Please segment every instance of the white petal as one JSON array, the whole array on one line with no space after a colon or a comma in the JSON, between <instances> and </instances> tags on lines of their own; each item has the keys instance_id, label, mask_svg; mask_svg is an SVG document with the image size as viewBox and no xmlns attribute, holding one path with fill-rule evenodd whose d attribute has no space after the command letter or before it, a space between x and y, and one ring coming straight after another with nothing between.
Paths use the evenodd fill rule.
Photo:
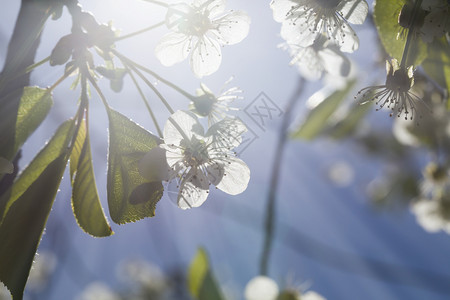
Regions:
<instances>
[{"instance_id":1,"label":"white petal","mask_svg":"<svg viewBox=\"0 0 450 300\"><path fill-rule=\"evenodd\" d=\"M211 137L213 142L223 148L227 148L232 149L237 147L241 144L242 140L242 135L247 132L247 128L240 120L233 118L226 118L212 125L208 130L205 136Z\"/></svg>"},{"instance_id":2,"label":"white petal","mask_svg":"<svg viewBox=\"0 0 450 300\"><path fill-rule=\"evenodd\" d=\"M225 164L224 167L225 173L222 179L216 187L225 192L231 195L236 195L242 193L247 188L250 177L250 171L247 165L241 160L237 158L233 157L228 157L228 164Z\"/></svg>"},{"instance_id":3,"label":"white petal","mask_svg":"<svg viewBox=\"0 0 450 300\"><path fill-rule=\"evenodd\" d=\"M282 26L280 35L284 39L290 44L295 44L302 47L306 47L312 45L321 32L317 31L311 30L310 29L305 22L301 21L301 20L294 24L288 21L283 23ZM322 20L318 22L322 22Z\"/></svg>"},{"instance_id":4,"label":"white petal","mask_svg":"<svg viewBox=\"0 0 450 300\"><path fill-rule=\"evenodd\" d=\"M176 32L167 34L160 40L155 49L155 54L159 61L165 66L171 66L186 59L190 51L191 38L183 33L174 33Z\"/></svg>"},{"instance_id":5,"label":"white petal","mask_svg":"<svg viewBox=\"0 0 450 300\"><path fill-rule=\"evenodd\" d=\"M296 63L299 71L302 76L309 80L317 80L321 77L324 70L323 63L321 59L313 46L309 46L304 48L296 46L291 46L293 57L290 64Z\"/></svg>"},{"instance_id":6,"label":"white petal","mask_svg":"<svg viewBox=\"0 0 450 300\"><path fill-rule=\"evenodd\" d=\"M338 7L337 10L341 12L344 18L349 22L353 24L363 24L367 16L368 12L368 5L366 1L364 0L350 0L348 1L341 1L341 2Z\"/></svg>"},{"instance_id":7,"label":"white petal","mask_svg":"<svg viewBox=\"0 0 450 300\"><path fill-rule=\"evenodd\" d=\"M197 117L193 113L182 111L177 111L173 114L172 114L166 122L164 129L164 140L165 144L169 146L173 144L179 146L182 140L186 142L190 141L194 133L202 134L203 127L199 123Z\"/></svg>"},{"instance_id":8,"label":"white petal","mask_svg":"<svg viewBox=\"0 0 450 300\"><path fill-rule=\"evenodd\" d=\"M278 297L279 289L277 283L272 279L266 276L257 276L248 282L245 288L244 297L245 295L245 300L274 300Z\"/></svg>"},{"instance_id":9,"label":"white petal","mask_svg":"<svg viewBox=\"0 0 450 300\"><path fill-rule=\"evenodd\" d=\"M351 65L349 59L339 51L332 47L321 50L318 54L322 60L322 64L327 72L332 75L336 76L345 77L349 75Z\"/></svg>"},{"instance_id":10,"label":"white petal","mask_svg":"<svg viewBox=\"0 0 450 300\"><path fill-rule=\"evenodd\" d=\"M313 291L309 291L304 294L301 295L301 299L304 300L326 300L326 298L325 298L319 294Z\"/></svg>"},{"instance_id":11,"label":"white petal","mask_svg":"<svg viewBox=\"0 0 450 300\"><path fill-rule=\"evenodd\" d=\"M214 21L213 24L217 26L218 36L219 41L223 44L229 44L229 45L238 43L244 39L248 35L250 24L250 17L245 12L241 11L234 11L230 13L219 19Z\"/></svg>"},{"instance_id":12,"label":"white petal","mask_svg":"<svg viewBox=\"0 0 450 300\"><path fill-rule=\"evenodd\" d=\"M195 75L200 78L211 74L218 70L221 63L222 58L221 51L221 47L219 43L215 40L207 36L203 36L197 42L192 50L192 53L190 61L191 68Z\"/></svg>"},{"instance_id":13,"label":"white petal","mask_svg":"<svg viewBox=\"0 0 450 300\"><path fill-rule=\"evenodd\" d=\"M178 32L183 31L183 26L189 21L188 17L194 15L195 13L194 9L186 3L175 3L177 4L170 5L167 12L165 21L168 28L171 30Z\"/></svg>"},{"instance_id":14,"label":"white petal","mask_svg":"<svg viewBox=\"0 0 450 300\"><path fill-rule=\"evenodd\" d=\"M184 165L183 161L184 157L183 149L179 146L173 147L168 146L163 148L167 149L166 154L166 160L170 168L173 168L177 170L177 171L181 171L182 170Z\"/></svg>"},{"instance_id":15,"label":"white petal","mask_svg":"<svg viewBox=\"0 0 450 300\"><path fill-rule=\"evenodd\" d=\"M196 186L191 180L194 175L198 175L194 169L192 169L181 182L178 197L178 206L183 209L188 209L194 207L198 207L202 205L208 197L209 191L209 186L205 189Z\"/></svg>"},{"instance_id":16,"label":"white petal","mask_svg":"<svg viewBox=\"0 0 450 300\"><path fill-rule=\"evenodd\" d=\"M329 24L330 28L336 28L335 32L329 33L329 34L340 48L341 51L351 53L355 51L359 48L359 40L356 34L349 24L344 21L346 20L340 20L345 23L340 24L334 19L329 19Z\"/></svg>"},{"instance_id":17,"label":"white petal","mask_svg":"<svg viewBox=\"0 0 450 300\"><path fill-rule=\"evenodd\" d=\"M444 223L440 217L438 216L437 212L439 208L438 207L437 201L433 200L421 200L413 204L412 209L413 212L416 216L418 222L426 231L431 232L437 232L443 228Z\"/></svg>"},{"instance_id":18,"label":"white petal","mask_svg":"<svg viewBox=\"0 0 450 300\"><path fill-rule=\"evenodd\" d=\"M286 18L288 13L296 3L290 0L273 0L270 4L270 6L273 11L273 16L274 20L278 22L282 22L286 21Z\"/></svg>"},{"instance_id":19,"label":"white petal","mask_svg":"<svg viewBox=\"0 0 450 300\"><path fill-rule=\"evenodd\" d=\"M224 0L193 0L193 4L195 7L200 9L201 11L208 12L210 18L212 18L217 15L222 13L225 11L226 1Z\"/></svg>"}]
</instances>

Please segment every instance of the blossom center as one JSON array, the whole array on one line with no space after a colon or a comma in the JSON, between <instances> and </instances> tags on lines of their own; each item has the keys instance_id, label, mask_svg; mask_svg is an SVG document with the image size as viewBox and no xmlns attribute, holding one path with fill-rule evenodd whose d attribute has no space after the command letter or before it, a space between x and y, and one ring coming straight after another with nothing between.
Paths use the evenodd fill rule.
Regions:
<instances>
[{"instance_id":1,"label":"blossom center","mask_svg":"<svg viewBox=\"0 0 450 300\"><path fill-rule=\"evenodd\" d=\"M335 8L339 4L341 0L316 0L315 2L320 6L323 8Z\"/></svg>"},{"instance_id":2,"label":"blossom center","mask_svg":"<svg viewBox=\"0 0 450 300\"><path fill-rule=\"evenodd\" d=\"M212 95L208 94L204 94L204 95L198 97L193 101L195 108L199 115L204 116L208 116L211 112L213 109L214 103L216 102L216 98Z\"/></svg>"},{"instance_id":3,"label":"blossom center","mask_svg":"<svg viewBox=\"0 0 450 300\"><path fill-rule=\"evenodd\" d=\"M190 143L184 149L183 153L184 157L183 156L183 161L186 166L197 167L205 163L209 160L209 154L208 156L207 146L205 142L196 138L197 137L193 137Z\"/></svg>"},{"instance_id":4,"label":"blossom center","mask_svg":"<svg viewBox=\"0 0 450 300\"><path fill-rule=\"evenodd\" d=\"M195 36L203 36L210 28L211 30L211 22L209 18L207 13L203 13L199 11L196 11L187 16L185 20L181 23L179 27L181 31L182 31L188 35Z\"/></svg>"},{"instance_id":5,"label":"blossom center","mask_svg":"<svg viewBox=\"0 0 450 300\"><path fill-rule=\"evenodd\" d=\"M409 77L407 71L403 68L402 68L393 72L393 74L388 74L386 80L386 86L389 90L401 92L408 92L412 85L412 78Z\"/></svg>"}]
</instances>

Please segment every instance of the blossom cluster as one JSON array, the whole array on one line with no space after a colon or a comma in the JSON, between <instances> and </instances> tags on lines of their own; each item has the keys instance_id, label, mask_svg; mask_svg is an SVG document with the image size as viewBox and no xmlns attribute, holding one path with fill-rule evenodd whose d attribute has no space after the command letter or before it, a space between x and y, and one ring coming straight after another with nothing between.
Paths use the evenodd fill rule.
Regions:
<instances>
[{"instance_id":1,"label":"blossom cluster","mask_svg":"<svg viewBox=\"0 0 450 300\"><path fill-rule=\"evenodd\" d=\"M345 77L349 74L350 62L342 52L352 53L359 48L359 40L355 32L349 24L362 24L368 15L368 3L364 0L272 0L271 5L275 21L282 23L281 36L286 42L281 47L289 50L291 57L291 65L298 65L299 71L305 78L313 80L319 79L324 72L337 76Z\"/></svg>"}]
</instances>

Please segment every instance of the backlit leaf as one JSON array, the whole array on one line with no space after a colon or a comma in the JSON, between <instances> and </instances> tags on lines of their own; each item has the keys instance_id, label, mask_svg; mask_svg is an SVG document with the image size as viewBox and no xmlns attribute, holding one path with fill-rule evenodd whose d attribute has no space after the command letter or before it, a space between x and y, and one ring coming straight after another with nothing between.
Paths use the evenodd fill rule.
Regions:
<instances>
[{"instance_id":1,"label":"backlit leaf","mask_svg":"<svg viewBox=\"0 0 450 300\"><path fill-rule=\"evenodd\" d=\"M209 261L206 251L204 249L200 248L197 253L190 265L189 269L188 278L188 282L189 290L191 294L195 299L200 300L220 300L224 299L224 298L210 268Z\"/></svg>"},{"instance_id":2,"label":"backlit leaf","mask_svg":"<svg viewBox=\"0 0 450 300\"><path fill-rule=\"evenodd\" d=\"M80 125L78 134L70 159L70 170L72 185L72 206L74 214L78 224L84 231L93 236L98 237L103 237L112 235L113 233L104 214L97 191L92 160L89 135L86 126L86 122L84 119Z\"/></svg>"},{"instance_id":3,"label":"backlit leaf","mask_svg":"<svg viewBox=\"0 0 450 300\"><path fill-rule=\"evenodd\" d=\"M356 81L352 79L343 90L337 90L327 97L315 107L311 110L305 120L296 131L292 134L292 138L296 138L308 140L312 140L318 136L326 126L329 118L334 113L341 103L347 96L352 89Z\"/></svg>"},{"instance_id":4,"label":"backlit leaf","mask_svg":"<svg viewBox=\"0 0 450 300\"><path fill-rule=\"evenodd\" d=\"M380 39L386 51L391 57L396 59L400 62L402 60L402 56L406 40L406 34L402 37L397 38L398 33L403 29L398 23L398 17L403 5L408 1L404 0L376 0L374 6L374 19ZM413 65L417 66L427 57L427 44L419 37L413 39L409 49L408 61L406 63L407 66Z\"/></svg>"},{"instance_id":5,"label":"backlit leaf","mask_svg":"<svg viewBox=\"0 0 450 300\"><path fill-rule=\"evenodd\" d=\"M23 296L23 292L38 245L41 237L67 163L68 155L68 146L73 134L73 121L68 121L61 125L51 140L22 173L13 186L11 191L7 192L0 200L0 207L2 202L6 202L6 210L1 211L3 217L0 226L0 279L10 291L14 300L20 300Z\"/></svg>"},{"instance_id":6,"label":"backlit leaf","mask_svg":"<svg viewBox=\"0 0 450 300\"><path fill-rule=\"evenodd\" d=\"M429 54L427 58L423 63L423 67L426 73L444 89L446 89L448 93L446 94L450 94L450 46L447 41L445 37L438 39L435 38L433 42L429 48ZM450 109L450 102L446 102L449 106Z\"/></svg>"},{"instance_id":7,"label":"backlit leaf","mask_svg":"<svg viewBox=\"0 0 450 300\"><path fill-rule=\"evenodd\" d=\"M18 90L8 95L0 101L1 106L0 113L0 155L7 159L12 160L18 150L28 138L42 122L47 115L53 103L51 94L45 89L37 87L26 87L22 90ZM21 96L18 106L14 99Z\"/></svg>"},{"instance_id":8,"label":"backlit leaf","mask_svg":"<svg viewBox=\"0 0 450 300\"><path fill-rule=\"evenodd\" d=\"M109 210L113 221L119 224L136 221L146 217L153 217L155 214L156 205L163 193L163 187L161 182L153 183L150 189L146 184L150 181L141 176L138 169L138 162L149 150L158 145L159 138L155 136L123 115L113 110L109 110L109 120L110 124L109 131L110 136L109 145L108 171L107 178L107 186ZM143 189L149 193L146 195L141 193Z\"/></svg>"}]
</instances>

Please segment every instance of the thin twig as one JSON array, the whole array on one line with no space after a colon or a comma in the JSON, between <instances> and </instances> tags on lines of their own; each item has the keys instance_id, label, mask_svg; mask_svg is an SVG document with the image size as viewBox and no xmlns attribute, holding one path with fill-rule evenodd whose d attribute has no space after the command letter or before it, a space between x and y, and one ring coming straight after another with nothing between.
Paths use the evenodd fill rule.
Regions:
<instances>
[{"instance_id":1,"label":"thin twig","mask_svg":"<svg viewBox=\"0 0 450 300\"><path fill-rule=\"evenodd\" d=\"M280 129L278 142L272 167L271 177L266 209L266 214L264 227L265 229L265 234L262 253L260 263L260 275L268 275L268 266L274 235L276 194L278 185L283 154L287 139L287 130L289 126L291 114L298 99L299 99L304 87L304 80L301 76L297 88L292 96L285 109L285 112Z\"/></svg>"},{"instance_id":2,"label":"thin twig","mask_svg":"<svg viewBox=\"0 0 450 300\"><path fill-rule=\"evenodd\" d=\"M151 30L161 26L165 24L165 21L163 21L145 28L132 33L128 34L115 38L115 41L120 41L128 38L133 37Z\"/></svg>"},{"instance_id":3,"label":"thin twig","mask_svg":"<svg viewBox=\"0 0 450 300\"><path fill-rule=\"evenodd\" d=\"M163 137L163 135L152 109L151 108L146 97L145 96L136 79L131 70L127 67L126 67L130 76L138 91L150 115L158 133L161 138Z\"/></svg>"}]
</instances>

